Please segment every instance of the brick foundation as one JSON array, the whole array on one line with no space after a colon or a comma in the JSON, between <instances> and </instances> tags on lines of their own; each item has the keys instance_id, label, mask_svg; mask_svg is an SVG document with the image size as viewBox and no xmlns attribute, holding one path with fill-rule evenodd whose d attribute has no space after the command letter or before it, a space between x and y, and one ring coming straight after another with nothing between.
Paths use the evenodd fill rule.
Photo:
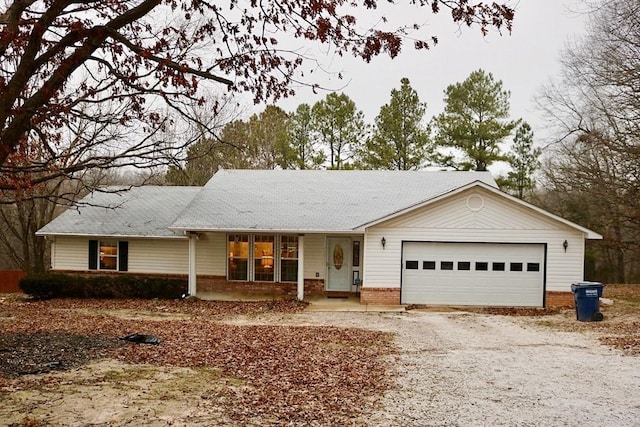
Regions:
<instances>
[{"instance_id":1,"label":"brick foundation","mask_svg":"<svg viewBox=\"0 0 640 427\"><path fill-rule=\"evenodd\" d=\"M546 308L557 308L574 307L574 297L572 292L551 291L547 291L545 295L545 304Z\"/></svg>"},{"instance_id":2,"label":"brick foundation","mask_svg":"<svg viewBox=\"0 0 640 427\"><path fill-rule=\"evenodd\" d=\"M231 281L227 280L225 276L201 276L197 277L197 292L203 292L244 293L250 295L270 295L274 297L295 297L297 294L297 283L293 282L257 282ZM304 292L305 296L324 295L324 280L320 279L305 279L304 284L305 288Z\"/></svg>"},{"instance_id":3,"label":"brick foundation","mask_svg":"<svg viewBox=\"0 0 640 427\"><path fill-rule=\"evenodd\" d=\"M325 286L324 279L304 279L304 292L305 296L314 296L325 295Z\"/></svg>"},{"instance_id":4,"label":"brick foundation","mask_svg":"<svg viewBox=\"0 0 640 427\"><path fill-rule=\"evenodd\" d=\"M372 304L395 305L400 305L400 288L368 288L364 287L361 288L360 301L363 304Z\"/></svg>"}]
</instances>

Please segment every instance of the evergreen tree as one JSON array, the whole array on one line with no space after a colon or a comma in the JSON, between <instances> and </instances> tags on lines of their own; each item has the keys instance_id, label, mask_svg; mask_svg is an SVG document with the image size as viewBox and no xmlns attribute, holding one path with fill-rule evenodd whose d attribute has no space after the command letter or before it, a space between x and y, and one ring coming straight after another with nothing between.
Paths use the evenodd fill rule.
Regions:
<instances>
[{"instance_id":1,"label":"evergreen tree","mask_svg":"<svg viewBox=\"0 0 640 427\"><path fill-rule=\"evenodd\" d=\"M422 122L426 109L426 104L421 102L416 91L412 88L408 79L403 77L400 89L392 89L390 102L382 107L375 121L376 126L373 136L368 140L361 156L361 160L363 168L372 169L410 170L419 168L431 153L430 140L428 131Z\"/></svg>"},{"instance_id":2,"label":"evergreen tree","mask_svg":"<svg viewBox=\"0 0 640 427\"><path fill-rule=\"evenodd\" d=\"M478 70L471 73L469 77L463 82L448 86L445 92L445 111L434 119L434 125L436 129L436 142L438 146L454 148L460 150L463 159L457 160L454 155L448 157L444 163L457 169L485 171L494 161L507 160L498 145L506 138L520 122L509 120L509 102L510 92L503 89L502 81L495 81L493 75L482 70Z\"/></svg>"},{"instance_id":3,"label":"evergreen tree","mask_svg":"<svg viewBox=\"0 0 640 427\"><path fill-rule=\"evenodd\" d=\"M368 129L364 121L364 114L356 108L355 103L345 94L329 93L325 99L317 102L312 109L313 124L314 130L318 133L319 141L328 148L331 169L349 169L353 167L349 162L360 149L366 137Z\"/></svg>"},{"instance_id":4,"label":"evergreen tree","mask_svg":"<svg viewBox=\"0 0 640 427\"><path fill-rule=\"evenodd\" d=\"M507 156L507 160L512 169L505 178L501 177L498 181L501 187L511 192L519 198L523 199L526 192L532 190L535 186L534 174L541 166L539 159L542 150L533 147L533 131L528 123L524 122L517 128L513 143L511 153Z\"/></svg>"},{"instance_id":5,"label":"evergreen tree","mask_svg":"<svg viewBox=\"0 0 640 427\"><path fill-rule=\"evenodd\" d=\"M285 161L287 165L282 168L295 169L318 169L325 160L325 155L318 148L318 144L315 133L313 129L313 121L311 105L304 103L299 105L294 113L290 116L289 139L289 146L286 152Z\"/></svg>"}]
</instances>

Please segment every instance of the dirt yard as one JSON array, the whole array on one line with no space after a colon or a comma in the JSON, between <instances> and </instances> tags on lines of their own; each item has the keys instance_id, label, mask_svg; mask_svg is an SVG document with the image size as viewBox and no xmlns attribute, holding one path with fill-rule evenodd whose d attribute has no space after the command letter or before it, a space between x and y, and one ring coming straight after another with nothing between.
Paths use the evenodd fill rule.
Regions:
<instances>
[{"instance_id":1,"label":"dirt yard","mask_svg":"<svg viewBox=\"0 0 640 427\"><path fill-rule=\"evenodd\" d=\"M508 312L509 316L493 313L411 310L404 313L329 313L303 312L304 306L289 302L230 303L167 301L98 301L62 300L27 302L19 298L0 298L0 424L17 426L72 425L310 425L387 425L391 426L496 424L501 425L636 425L640 417L640 287L608 286L604 293L614 304L603 308L605 322L595 323L576 322L573 310L544 315ZM158 335L160 345L132 344L117 338L136 332Z\"/></svg>"}]
</instances>

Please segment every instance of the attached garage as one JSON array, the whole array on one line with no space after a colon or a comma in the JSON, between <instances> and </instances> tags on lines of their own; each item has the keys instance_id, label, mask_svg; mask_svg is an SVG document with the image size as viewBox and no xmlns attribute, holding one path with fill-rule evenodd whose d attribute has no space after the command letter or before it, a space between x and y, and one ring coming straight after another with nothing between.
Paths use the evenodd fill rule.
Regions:
<instances>
[{"instance_id":1,"label":"attached garage","mask_svg":"<svg viewBox=\"0 0 640 427\"><path fill-rule=\"evenodd\" d=\"M407 304L525 306L543 306L545 279L545 244L519 244L424 242L403 242L403 259L401 293L401 303Z\"/></svg>"}]
</instances>

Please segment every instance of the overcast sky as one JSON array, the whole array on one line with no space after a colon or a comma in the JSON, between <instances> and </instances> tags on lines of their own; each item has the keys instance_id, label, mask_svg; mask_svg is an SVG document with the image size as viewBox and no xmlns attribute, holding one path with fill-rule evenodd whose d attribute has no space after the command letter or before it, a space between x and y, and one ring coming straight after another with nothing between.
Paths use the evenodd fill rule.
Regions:
<instances>
[{"instance_id":1,"label":"overcast sky","mask_svg":"<svg viewBox=\"0 0 640 427\"><path fill-rule=\"evenodd\" d=\"M542 85L559 72L559 56L568 39L577 37L583 32L585 16L576 12L584 9L582 0L520 0L516 7L516 17L512 34L500 35L493 31L484 39L478 29L458 28L444 9L438 16L425 14L429 32L439 37L439 44L427 52L416 52L408 45L396 60L381 56L368 64L356 59L334 57L318 52L314 53L323 66L335 72L342 72L342 81L335 75L318 72L313 74L315 81L325 86L344 92L354 100L358 108L364 112L368 122L372 123L381 106L388 102L391 89L399 87L401 77L407 77L418 93L422 101L427 103L427 119L443 111L443 92L447 85L462 81L473 71L481 68L503 81L504 88L511 91L511 112L513 118L523 118L531 123L535 131L541 136L544 124L536 112L533 97ZM295 98L282 101L277 104L288 111L293 111L302 101L311 104L325 97L327 92L313 93L309 88L299 87ZM417 9L408 6L403 8L394 7L390 9L395 14L415 15ZM252 112L261 112L264 106L249 107ZM397 20L396 16L389 13L390 21Z\"/></svg>"}]
</instances>

